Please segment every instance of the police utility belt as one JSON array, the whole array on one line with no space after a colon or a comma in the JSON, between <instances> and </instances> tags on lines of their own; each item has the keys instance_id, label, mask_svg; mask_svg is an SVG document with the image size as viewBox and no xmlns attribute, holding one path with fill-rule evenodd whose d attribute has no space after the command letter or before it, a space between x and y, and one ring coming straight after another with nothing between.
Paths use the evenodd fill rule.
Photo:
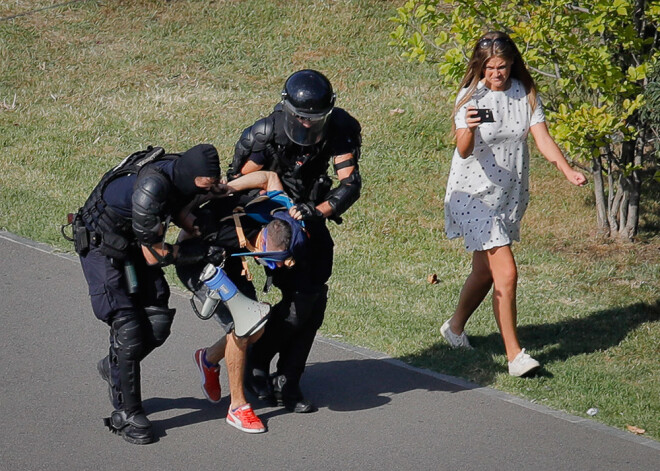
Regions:
<instances>
[{"instance_id":1,"label":"police utility belt","mask_svg":"<svg viewBox=\"0 0 660 471\"><path fill-rule=\"evenodd\" d=\"M84 257L89 251L91 247L98 247L103 254L118 260L124 260L128 256L128 252L132 244L128 239L120 235L109 232L104 234L89 230L84 221L80 210L78 213L68 213L68 224L61 226L61 232L64 238L74 243L74 249L77 254ZM69 236L65 231L67 227L71 227L71 235Z\"/></svg>"}]
</instances>

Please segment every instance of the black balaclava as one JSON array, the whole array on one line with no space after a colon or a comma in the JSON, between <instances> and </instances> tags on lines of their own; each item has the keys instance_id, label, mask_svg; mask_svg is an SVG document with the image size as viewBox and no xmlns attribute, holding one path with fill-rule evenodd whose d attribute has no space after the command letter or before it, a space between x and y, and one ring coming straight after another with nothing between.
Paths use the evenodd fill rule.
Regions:
<instances>
[{"instance_id":1,"label":"black balaclava","mask_svg":"<svg viewBox=\"0 0 660 471\"><path fill-rule=\"evenodd\" d=\"M220 174L219 159L218 153L215 147L209 144L199 144L185 152L175 161L173 169L173 180L175 185L183 194L190 195L194 194L205 193L207 190L197 187L194 182L196 177L206 177L219 178Z\"/></svg>"}]
</instances>

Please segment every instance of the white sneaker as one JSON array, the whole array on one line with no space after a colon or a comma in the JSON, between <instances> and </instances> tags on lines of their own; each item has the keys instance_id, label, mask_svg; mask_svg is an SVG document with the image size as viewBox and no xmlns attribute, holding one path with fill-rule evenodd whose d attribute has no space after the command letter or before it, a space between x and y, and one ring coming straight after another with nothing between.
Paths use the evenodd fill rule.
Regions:
<instances>
[{"instance_id":1,"label":"white sneaker","mask_svg":"<svg viewBox=\"0 0 660 471\"><path fill-rule=\"evenodd\" d=\"M520 377L531 374L536 371L541 367L540 363L529 355L525 353L525 349L522 349L520 353L515 357L513 361L509 362L508 363L509 374L512 376Z\"/></svg>"},{"instance_id":2,"label":"white sneaker","mask_svg":"<svg viewBox=\"0 0 660 471\"><path fill-rule=\"evenodd\" d=\"M449 320L447 320L442 326L440 331L442 335L453 348L461 348L472 349L472 348L466 335L464 331L459 335L452 332L449 325Z\"/></svg>"}]
</instances>

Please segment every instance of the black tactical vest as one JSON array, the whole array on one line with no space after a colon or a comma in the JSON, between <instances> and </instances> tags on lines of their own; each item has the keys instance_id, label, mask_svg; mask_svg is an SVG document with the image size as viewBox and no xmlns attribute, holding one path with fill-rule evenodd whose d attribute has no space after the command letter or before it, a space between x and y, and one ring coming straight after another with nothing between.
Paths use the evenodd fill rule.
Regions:
<instances>
[{"instance_id":1,"label":"black tactical vest","mask_svg":"<svg viewBox=\"0 0 660 471\"><path fill-rule=\"evenodd\" d=\"M179 154L166 154L162 147L150 147L145 150L139 151L132 154L125 159L118 165L104 174L100 181L96 186L79 212L84 223L91 233L94 244L99 245L102 252L106 255L122 259L131 244L136 240L132 230L132 222L130 217L125 217L107 205L103 197L105 190L110 183L118 178L137 173L147 164L165 159L176 159Z\"/></svg>"}]
</instances>

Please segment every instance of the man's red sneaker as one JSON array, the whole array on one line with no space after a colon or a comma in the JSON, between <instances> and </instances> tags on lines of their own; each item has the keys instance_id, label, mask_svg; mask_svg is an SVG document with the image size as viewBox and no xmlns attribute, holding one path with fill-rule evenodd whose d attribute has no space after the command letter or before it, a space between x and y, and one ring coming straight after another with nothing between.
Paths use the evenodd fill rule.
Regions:
<instances>
[{"instance_id":1,"label":"man's red sneaker","mask_svg":"<svg viewBox=\"0 0 660 471\"><path fill-rule=\"evenodd\" d=\"M227 423L240 430L249 433L261 433L267 431L261 420L256 416L250 404L246 404L234 410L229 410L228 415L226 419Z\"/></svg>"},{"instance_id":2,"label":"man's red sneaker","mask_svg":"<svg viewBox=\"0 0 660 471\"><path fill-rule=\"evenodd\" d=\"M202 390L206 398L213 403L218 403L221 399L221 387L219 381L220 366L218 365L210 368L206 366L204 359L205 357L205 349L199 349L194 354L194 360L200 373Z\"/></svg>"}]
</instances>

